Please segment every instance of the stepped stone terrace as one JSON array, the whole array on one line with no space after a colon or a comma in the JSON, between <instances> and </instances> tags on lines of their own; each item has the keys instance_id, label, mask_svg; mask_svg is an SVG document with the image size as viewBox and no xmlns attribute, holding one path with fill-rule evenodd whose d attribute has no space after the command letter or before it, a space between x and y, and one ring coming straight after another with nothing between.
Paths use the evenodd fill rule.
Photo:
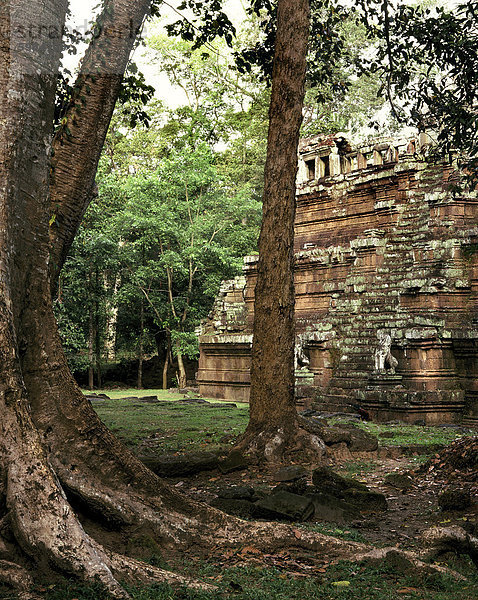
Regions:
<instances>
[{"instance_id":1,"label":"stepped stone terrace","mask_svg":"<svg viewBox=\"0 0 478 600\"><path fill-rule=\"evenodd\" d=\"M307 138L300 142L295 233L296 341L296 392L298 403L323 411L356 411L359 406L377 421L399 419L408 422L478 424L478 198L476 192L451 191L460 178L452 165L433 163L424 159L430 147L428 135L422 134L413 139L380 139L365 145L353 146L343 135ZM250 359L257 256L245 257L243 276L223 283L211 313L201 328L198 381L202 395L234 400L248 400Z\"/></svg>"}]
</instances>

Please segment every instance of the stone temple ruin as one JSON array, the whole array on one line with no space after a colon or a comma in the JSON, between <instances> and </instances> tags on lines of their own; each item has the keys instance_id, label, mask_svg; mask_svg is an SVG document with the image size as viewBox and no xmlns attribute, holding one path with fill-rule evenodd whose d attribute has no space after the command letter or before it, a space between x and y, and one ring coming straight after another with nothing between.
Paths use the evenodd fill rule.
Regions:
<instances>
[{"instance_id":1,"label":"stone temple ruin","mask_svg":"<svg viewBox=\"0 0 478 600\"><path fill-rule=\"evenodd\" d=\"M298 402L319 410L346 411L366 410L374 420L398 419L413 423L463 422L469 425L478 424L478 197L476 192L451 192L456 173L449 165L429 163L423 157L428 147L429 136L422 134L414 139L385 139L354 147L343 136L313 137L300 141L295 232L296 338L296 386ZM244 263L244 276L224 282L210 315L201 330L198 381L202 395L233 400L248 400L254 293L257 256L248 256Z\"/></svg>"}]
</instances>

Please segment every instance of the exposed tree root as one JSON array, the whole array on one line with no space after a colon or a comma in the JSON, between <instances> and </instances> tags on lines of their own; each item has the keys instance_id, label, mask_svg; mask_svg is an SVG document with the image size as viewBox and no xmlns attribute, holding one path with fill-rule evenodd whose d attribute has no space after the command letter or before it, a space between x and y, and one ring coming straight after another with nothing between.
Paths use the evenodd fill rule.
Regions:
<instances>
[{"instance_id":1,"label":"exposed tree root","mask_svg":"<svg viewBox=\"0 0 478 600\"><path fill-rule=\"evenodd\" d=\"M40 506L36 512L29 505L23 515L19 514L18 503L15 503L15 512L11 516L12 533L22 550L36 561L41 571L48 572L52 567L55 571L84 580L98 580L103 584L112 597L120 599L129 598L121 583L139 584L167 583L171 585L181 585L202 590L213 590L212 586L148 565L140 561L107 550L84 531L66 500L61 503L61 498L55 497L56 505L59 500L61 516L54 513L50 504L47 510ZM10 561L0 560L0 582L19 590L29 590L33 581L24 568Z\"/></svg>"},{"instance_id":2,"label":"exposed tree root","mask_svg":"<svg viewBox=\"0 0 478 600\"><path fill-rule=\"evenodd\" d=\"M128 598L127 594L119 582L124 579L146 583L167 582L205 589L204 585L121 556L106 549L85 531L66 496L55 472L47 459L37 431L32 424L20 390L13 410L5 410L2 425L4 432L0 454L3 460L4 472L0 506L3 514L0 522L2 559L6 560L4 581L13 588L22 583L23 568L15 565L17 555L28 557L36 563L40 572L54 571L88 581L99 580L114 598ZM141 502L132 494L135 502L127 501L127 491L124 486L116 492L101 486L97 476L91 482L99 484L95 493L91 484L84 486L91 496L92 503L98 517L106 508L107 522L118 519L123 525L150 521L154 522L155 530L171 541L187 535L187 520L177 521L178 530L182 528L182 536L175 532L173 526L166 528L163 523L175 523L174 516L168 511L168 519L161 520L163 505L158 495L153 503ZM88 475L87 469L77 481L87 481ZM31 583L24 579L25 585Z\"/></svg>"},{"instance_id":3,"label":"exposed tree root","mask_svg":"<svg viewBox=\"0 0 478 600\"><path fill-rule=\"evenodd\" d=\"M117 579L125 583L136 584L140 583L150 585L154 583L167 583L171 585L180 585L204 591L212 591L216 589L214 586L185 577L176 574L159 568L148 565L140 561L119 554L109 553L113 573Z\"/></svg>"},{"instance_id":4,"label":"exposed tree root","mask_svg":"<svg viewBox=\"0 0 478 600\"><path fill-rule=\"evenodd\" d=\"M31 477L31 466L36 461L24 460L9 467L7 480L9 519L14 535L22 549L43 567L53 566L55 570L88 580L98 576L115 598L128 597L119 582L140 583L164 582L207 590L204 584L147 565L103 547L83 530L61 489L66 490L70 503L77 504L82 512L86 509L97 522L122 531L145 531L164 549L207 551L251 545L267 554L285 548L305 549L316 553L318 560L359 560L372 556L367 545L337 539L316 533L301 531L292 526L274 523L246 522L189 499L167 485L140 464L136 472L129 470L138 460L121 447L121 458L115 457L108 443L110 433L104 439L97 433L103 431L101 426L95 433L95 448L101 450L98 460L91 452L81 456L70 453L67 446L62 456L49 435L50 458L60 483L54 477L46 463L36 466L42 473L35 473L34 481L49 481L49 491L42 495L53 502L53 507L38 506L38 492L28 488ZM105 481L105 464L108 473L113 473L115 461L118 461L118 477L108 485ZM419 560L408 553L400 553L394 548L395 553L415 561ZM303 440L311 439L305 435L295 447L299 451L303 449ZM76 427L72 426L69 433L70 437L75 436ZM13 566L10 570L12 578L17 572Z\"/></svg>"},{"instance_id":5,"label":"exposed tree root","mask_svg":"<svg viewBox=\"0 0 478 600\"><path fill-rule=\"evenodd\" d=\"M255 429L250 426L234 448L257 462L264 461L271 463L280 463L285 461L302 460L315 463L322 462L326 454L326 446L320 437L318 427L306 419L298 417L286 425L277 427Z\"/></svg>"},{"instance_id":6,"label":"exposed tree root","mask_svg":"<svg viewBox=\"0 0 478 600\"><path fill-rule=\"evenodd\" d=\"M423 533L423 540L428 548L427 556L431 558L436 558L447 552L454 552L458 554L468 554L475 565L478 569L478 538L468 533L461 527L454 525L447 527L434 527L427 530Z\"/></svg>"},{"instance_id":7,"label":"exposed tree root","mask_svg":"<svg viewBox=\"0 0 478 600\"><path fill-rule=\"evenodd\" d=\"M161 500L153 496L138 495L132 489L129 494L115 490L114 495L109 491L103 494L103 503L107 499L113 503L112 509L105 514L111 514L113 508L119 515L124 513L135 517L133 529L139 529L142 533L146 531L162 546L174 548L175 551L190 550L206 551L212 547L234 547L251 544L266 552L286 547L292 547L313 550L320 554L325 553L328 557L348 558L359 552L365 552L367 545L335 539L321 534L300 531L289 525L275 523L249 522L226 514L214 508L181 496L181 500L187 511L157 511ZM81 493L84 504L88 505L90 500L86 490L82 488ZM132 523L132 518L120 525L127 530ZM99 494L97 490L91 499L95 504Z\"/></svg>"},{"instance_id":8,"label":"exposed tree root","mask_svg":"<svg viewBox=\"0 0 478 600\"><path fill-rule=\"evenodd\" d=\"M98 578L115 598L123 598L127 596L112 574L108 558L100 545L87 535L67 501L52 472L46 463L37 459L36 463L26 459L10 464L8 472L7 498L6 502L9 513L12 532L21 549L37 563L42 571L54 566L57 570L88 579Z\"/></svg>"},{"instance_id":9,"label":"exposed tree root","mask_svg":"<svg viewBox=\"0 0 478 600\"><path fill-rule=\"evenodd\" d=\"M183 586L204 591L214 591L214 586L172 573L146 564L137 560L113 553L107 553L108 563L116 583L112 585L106 581L104 577L100 579L114 598L129 598L128 593L116 582L127 583L135 585L140 584L151 585L155 583L165 583L175 586ZM19 565L8 561L0 560L0 583L10 587L18 592L25 592L25 598L32 599L31 592L34 582L26 569Z\"/></svg>"},{"instance_id":10,"label":"exposed tree root","mask_svg":"<svg viewBox=\"0 0 478 600\"><path fill-rule=\"evenodd\" d=\"M85 580L99 579L115 599L128 597L119 581L149 583L164 582L207 590L204 584L158 569L108 550L84 530L64 492L57 475L63 480L71 501L77 500L83 509L87 507L100 523L113 524L120 530L135 528L148 531L160 547L204 551L214 548L254 545L265 552L286 547L305 548L333 558L352 558L354 554L365 549L362 545L333 539L319 534L299 532L290 526L271 523L249 523L227 515L211 507L197 503L172 490L152 474L147 473L147 482L139 486L139 491L125 484L122 477L108 487L99 475L79 461L72 471L56 460L57 472L53 471L39 444L33 428L28 428L31 435L23 446L16 437L15 460L9 461L6 473L6 508L9 512L2 521L2 529L9 529L10 537L27 556L37 563L40 571L52 570ZM8 562L9 581L13 586L21 576L21 569ZM149 480L156 480L157 486L154 494Z\"/></svg>"},{"instance_id":11,"label":"exposed tree root","mask_svg":"<svg viewBox=\"0 0 478 600\"><path fill-rule=\"evenodd\" d=\"M412 573L427 575L435 573L446 574L450 575L459 580L467 580L464 576L446 567L441 566L424 562L417 557L413 552L400 550L395 547L374 549L364 554L355 555L354 560L358 562L365 562L372 565L385 563L397 568L404 573L408 574Z\"/></svg>"},{"instance_id":12,"label":"exposed tree root","mask_svg":"<svg viewBox=\"0 0 478 600\"><path fill-rule=\"evenodd\" d=\"M237 519L230 523L228 528L215 530L213 535L218 536L219 544L224 544L226 539L229 538L229 545L251 544L262 551L269 553L286 548L293 548L312 551L316 553L319 558L329 560L351 559L359 553L365 553L369 547L365 544L343 540L314 532L299 531L294 526L269 522L247 522Z\"/></svg>"},{"instance_id":13,"label":"exposed tree root","mask_svg":"<svg viewBox=\"0 0 478 600\"><path fill-rule=\"evenodd\" d=\"M17 564L4 560L0 560L0 583L18 590L29 590L33 584L32 580L26 569Z\"/></svg>"}]
</instances>

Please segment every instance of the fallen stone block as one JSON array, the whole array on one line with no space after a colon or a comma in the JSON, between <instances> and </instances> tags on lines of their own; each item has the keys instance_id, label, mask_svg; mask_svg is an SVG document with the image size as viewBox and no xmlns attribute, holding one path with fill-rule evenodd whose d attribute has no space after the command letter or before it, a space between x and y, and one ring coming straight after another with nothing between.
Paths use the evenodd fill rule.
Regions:
<instances>
[{"instance_id":1,"label":"fallen stone block","mask_svg":"<svg viewBox=\"0 0 478 600\"><path fill-rule=\"evenodd\" d=\"M250 518L257 517L257 509L255 504L249 500L236 498L218 498L213 499L210 503L210 505L229 514L245 518Z\"/></svg>"},{"instance_id":2,"label":"fallen stone block","mask_svg":"<svg viewBox=\"0 0 478 600\"><path fill-rule=\"evenodd\" d=\"M295 521L307 521L314 513L314 506L309 498L288 492L284 491L279 491L260 500L255 504L257 511L257 516L274 519L285 519Z\"/></svg>"},{"instance_id":3,"label":"fallen stone block","mask_svg":"<svg viewBox=\"0 0 478 600\"><path fill-rule=\"evenodd\" d=\"M361 511L370 511L374 512L387 510L388 506L385 496L381 493L368 490L364 490L353 488L344 491L344 498L348 503L352 504Z\"/></svg>"},{"instance_id":4,"label":"fallen stone block","mask_svg":"<svg viewBox=\"0 0 478 600\"><path fill-rule=\"evenodd\" d=\"M325 493L308 493L307 496L312 501L314 508L313 520L320 521L324 521L334 523L345 523L357 518L361 512L352 504L333 495Z\"/></svg>"},{"instance_id":5,"label":"fallen stone block","mask_svg":"<svg viewBox=\"0 0 478 600\"><path fill-rule=\"evenodd\" d=\"M378 447L378 440L375 436L352 424L341 424L341 425L321 427L321 437L326 445L331 446L341 443L345 443L351 452L369 452L376 451Z\"/></svg>"},{"instance_id":6,"label":"fallen stone block","mask_svg":"<svg viewBox=\"0 0 478 600\"><path fill-rule=\"evenodd\" d=\"M366 491L369 489L364 484L352 479L342 477L334 472L328 467L322 466L315 469L312 474L312 482L317 489L317 492L326 492L334 495L338 497L342 497L344 491L353 488Z\"/></svg>"},{"instance_id":7,"label":"fallen stone block","mask_svg":"<svg viewBox=\"0 0 478 600\"><path fill-rule=\"evenodd\" d=\"M241 453L237 451L233 450L229 454L226 458L220 460L218 465L221 472L225 474L238 470L244 469L248 467L249 463L248 459Z\"/></svg>"}]
</instances>

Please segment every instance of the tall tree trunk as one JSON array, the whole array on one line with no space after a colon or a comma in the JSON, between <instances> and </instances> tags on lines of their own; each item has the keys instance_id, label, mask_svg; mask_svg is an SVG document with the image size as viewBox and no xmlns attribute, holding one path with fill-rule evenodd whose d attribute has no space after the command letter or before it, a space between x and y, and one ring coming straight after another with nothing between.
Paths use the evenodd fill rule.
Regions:
<instances>
[{"instance_id":1,"label":"tall tree trunk","mask_svg":"<svg viewBox=\"0 0 478 600\"><path fill-rule=\"evenodd\" d=\"M168 379L169 359L169 353L166 353L166 354L163 366L162 377L162 389L168 389Z\"/></svg>"},{"instance_id":2,"label":"tall tree trunk","mask_svg":"<svg viewBox=\"0 0 478 600\"><path fill-rule=\"evenodd\" d=\"M171 344L171 338L170 331L166 329L166 345L164 361L163 365L162 380L162 389L168 389L168 373L169 367L172 362L171 353L172 355ZM159 355L159 346L158 349L158 357Z\"/></svg>"},{"instance_id":3,"label":"tall tree trunk","mask_svg":"<svg viewBox=\"0 0 478 600\"><path fill-rule=\"evenodd\" d=\"M137 388L142 390L143 386L143 355L144 321L144 303L142 295L140 298L140 326L139 330L138 351L138 361L137 384Z\"/></svg>"},{"instance_id":4,"label":"tall tree trunk","mask_svg":"<svg viewBox=\"0 0 478 600\"><path fill-rule=\"evenodd\" d=\"M55 289L58 275L62 267L87 207L96 194L95 187L96 170L115 105L121 86L122 79L139 31L151 4L151 0L106 0L98 23L101 28L100 33L91 43L81 63L80 73L75 83L73 96L65 116L66 123L56 134L53 143L52 171L54 175L50 184L52 225L50 229L51 247L50 270L52 288Z\"/></svg>"},{"instance_id":5,"label":"tall tree trunk","mask_svg":"<svg viewBox=\"0 0 478 600\"><path fill-rule=\"evenodd\" d=\"M95 339L94 316L93 312L94 304L92 298L93 293L92 290L92 275L90 270L88 281L89 289L88 316L88 390L94 390L94 347Z\"/></svg>"},{"instance_id":6,"label":"tall tree trunk","mask_svg":"<svg viewBox=\"0 0 478 600\"><path fill-rule=\"evenodd\" d=\"M303 105L309 23L309 0L279 0L277 34L274 59L264 191L262 224L259 241L258 273L255 296L251 376L250 421L239 446L247 451L260 455L270 460L279 460L285 451L295 450L299 429L294 394L294 349L295 341L294 308L293 253L296 181L298 161L297 152Z\"/></svg>"},{"instance_id":7,"label":"tall tree trunk","mask_svg":"<svg viewBox=\"0 0 478 600\"><path fill-rule=\"evenodd\" d=\"M2 479L0 508L5 523L6 516L16 540L24 552L43 566L55 565L73 574L87 573L91 577L97 575L117 596L124 595L113 576L106 556L99 546L87 536L69 506L48 461L30 415L28 379L31 367L26 357L36 354L44 362L43 369L54 367L45 360L48 349L43 338L35 335L40 327L55 329L48 282L48 161L55 90L66 4L66 0L31 0L28 4L19 0L5 0L0 6L0 29L3 41L0 47L0 212L0 351L1 355L0 388L0 468ZM46 397L48 389L36 391ZM34 30L36 35L23 35Z\"/></svg>"}]
</instances>

